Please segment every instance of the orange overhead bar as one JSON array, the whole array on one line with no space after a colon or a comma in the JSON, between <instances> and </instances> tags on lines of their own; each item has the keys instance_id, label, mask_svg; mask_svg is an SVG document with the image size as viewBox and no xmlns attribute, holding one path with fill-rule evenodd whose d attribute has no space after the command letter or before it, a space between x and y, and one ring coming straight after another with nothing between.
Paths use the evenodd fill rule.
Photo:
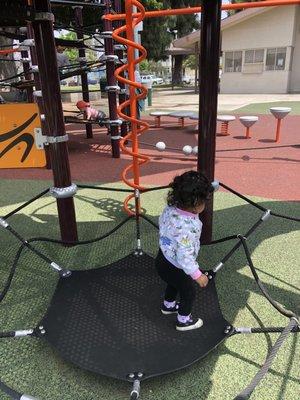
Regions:
<instances>
[{"instance_id":1,"label":"orange overhead bar","mask_svg":"<svg viewBox=\"0 0 300 400\"><path fill-rule=\"evenodd\" d=\"M2 49L0 50L0 54L7 55L13 53L22 51L18 48L8 48L6 49Z\"/></svg>"},{"instance_id":2,"label":"orange overhead bar","mask_svg":"<svg viewBox=\"0 0 300 400\"><path fill-rule=\"evenodd\" d=\"M263 1L253 2L248 2L232 4L226 4L222 5L222 10L237 10L251 8L268 7L289 5L293 5L300 4L300 0L267 0ZM145 12L145 18L151 18L165 16L180 15L200 13L201 11L201 7L189 7L191 8L172 9L153 11L149 11ZM126 18L126 14L108 14L102 17L105 19L108 19L112 21L124 19ZM135 13L133 17L137 18L141 14Z\"/></svg>"}]
</instances>

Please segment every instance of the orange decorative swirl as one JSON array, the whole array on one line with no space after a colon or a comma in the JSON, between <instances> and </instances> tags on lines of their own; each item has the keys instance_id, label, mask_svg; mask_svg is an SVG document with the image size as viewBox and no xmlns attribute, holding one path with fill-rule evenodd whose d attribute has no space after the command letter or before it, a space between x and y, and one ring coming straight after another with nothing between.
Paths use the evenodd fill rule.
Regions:
<instances>
[{"instance_id":1,"label":"orange decorative swirl","mask_svg":"<svg viewBox=\"0 0 300 400\"><path fill-rule=\"evenodd\" d=\"M129 87L129 99L120 105L117 110L120 117L131 122L131 129L127 135L120 140L120 147L124 153L132 156L132 163L123 170L122 174L122 178L125 183L132 188L142 190L143 188L140 184L140 166L149 161L149 157L139 153L138 141L138 137L149 128L149 124L143 121L137 119L137 101L146 97L147 93L147 89L141 84L135 81L135 66L147 57L147 52L144 47L134 42L134 28L143 20L145 13L145 9L139 1L135 0L125 0L126 20L126 25L119 28L115 29L112 35L113 39L122 44L127 45L127 64L123 65L115 70L115 78ZM128 203L135 195L129 195L124 202L124 207L127 213L134 214L129 208ZM140 13L138 18L132 18L132 6L136 6ZM130 116L126 115L123 110L130 105ZM129 139L132 143L131 149L127 148L125 144ZM135 49L139 50L140 56L135 59ZM128 178L128 172L133 172L133 179ZM128 78L121 76L126 70ZM135 89L140 89L141 93L137 94ZM120 35L126 33L126 38Z\"/></svg>"}]
</instances>

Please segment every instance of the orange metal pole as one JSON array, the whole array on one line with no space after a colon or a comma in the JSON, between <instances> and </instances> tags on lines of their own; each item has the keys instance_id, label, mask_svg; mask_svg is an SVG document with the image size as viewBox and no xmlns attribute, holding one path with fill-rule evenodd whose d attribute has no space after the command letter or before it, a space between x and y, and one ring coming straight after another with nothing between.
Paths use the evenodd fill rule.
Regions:
<instances>
[{"instance_id":1,"label":"orange metal pole","mask_svg":"<svg viewBox=\"0 0 300 400\"><path fill-rule=\"evenodd\" d=\"M277 121L276 135L275 142L279 142L280 136L281 123L282 119L278 118Z\"/></svg>"},{"instance_id":2,"label":"orange metal pole","mask_svg":"<svg viewBox=\"0 0 300 400\"><path fill-rule=\"evenodd\" d=\"M139 153L138 142L138 137L150 127L145 121L137 119L137 101L147 96L147 90L142 84L135 81L135 66L147 57L147 51L140 45L133 40L133 32L135 27L143 18L145 10L141 3L137 0L126 0L126 9L128 16L126 20L126 25L114 30L112 36L114 40L128 47L128 62L115 70L115 75L116 79L129 87L130 98L118 106L118 115L131 123L131 128L127 135L120 140L120 147L124 153L132 156L133 160L131 164L125 167L122 173L122 180L128 185L135 189L143 190L144 188L139 184L140 178L139 167L149 161L149 157ZM132 215L139 211L139 203L133 213L129 208L129 202L135 195L129 195L124 202L124 207L127 213ZM132 6L136 6L140 12L138 18L132 18ZM131 149L126 147L126 142L130 140L133 143ZM124 114L124 109L130 106L130 115ZM139 49L139 56L135 59L135 53L134 49ZM133 181L128 176L128 174L133 172ZM125 78L123 73L128 70L128 77ZM143 93L137 94L135 89L139 89ZM126 32L126 37L123 36Z\"/></svg>"},{"instance_id":3,"label":"orange metal pole","mask_svg":"<svg viewBox=\"0 0 300 400\"><path fill-rule=\"evenodd\" d=\"M129 88L130 114L133 119L131 122L132 142L132 149L133 153L138 153L137 128L136 115L137 117L137 100L135 92L135 87L130 84ZM128 0L125 2L126 22L126 36L128 41L135 42L134 36L133 21L133 11L132 7L133 7L132 1ZM127 53L127 62L128 78L131 82L135 82L135 50L133 46L128 46ZM139 185L139 168L138 159L134 154L133 158L133 173L134 181L135 185Z\"/></svg>"},{"instance_id":4,"label":"orange metal pole","mask_svg":"<svg viewBox=\"0 0 300 400\"><path fill-rule=\"evenodd\" d=\"M222 5L222 10L236 10L252 8L268 7L289 5L293 5L300 4L300 0L264 0L266 1L252 2L248 2L232 4L226 4ZM191 8L172 9L153 11L149 11L145 13L145 18L152 18L165 16L180 15L193 14L201 12L201 7L189 7ZM126 19L126 14L108 14L102 17L105 19L108 19L112 21L122 19ZM133 18L139 17L140 13L132 14Z\"/></svg>"},{"instance_id":5,"label":"orange metal pole","mask_svg":"<svg viewBox=\"0 0 300 400\"><path fill-rule=\"evenodd\" d=\"M251 138L250 133L250 127L246 127L246 139L247 139Z\"/></svg>"}]
</instances>

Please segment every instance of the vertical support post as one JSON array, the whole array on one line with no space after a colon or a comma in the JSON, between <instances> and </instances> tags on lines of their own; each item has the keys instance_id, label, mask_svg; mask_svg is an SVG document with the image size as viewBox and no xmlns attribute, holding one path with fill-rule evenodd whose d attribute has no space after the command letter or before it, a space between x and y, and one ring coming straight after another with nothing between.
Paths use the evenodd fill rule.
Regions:
<instances>
[{"instance_id":1,"label":"vertical support post","mask_svg":"<svg viewBox=\"0 0 300 400\"><path fill-rule=\"evenodd\" d=\"M198 157L198 170L204 173L211 182L214 180L215 158L216 136L217 103L218 93L219 66L220 46L221 5L222 0L202 0L201 4L202 8L201 21L201 38L200 61L200 68L201 72L200 85L199 118ZM213 202L213 198L207 202L205 211L201 215L203 226L202 241L205 243L210 243L212 236Z\"/></svg>"},{"instance_id":2,"label":"vertical support post","mask_svg":"<svg viewBox=\"0 0 300 400\"><path fill-rule=\"evenodd\" d=\"M30 80L32 79L32 75L30 71L30 63L29 61L27 62L23 62L23 67L24 75L26 80ZM33 103L34 99L33 98L33 90L31 86L26 88L27 96L27 102L29 103ZM22 52L21 50L21 57L24 58L28 58L29 56L29 54L27 50L23 50ZM28 31L26 28L26 35L28 39Z\"/></svg>"},{"instance_id":3,"label":"vertical support post","mask_svg":"<svg viewBox=\"0 0 300 400\"><path fill-rule=\"evenodd\" d=\"M34 32L35 41L39 72L45 116L45 122L49 136L63 136L66 134L62 107L60 89L60 84L57 64L55 44L53 28L53 22L49 0L33 0L33 4L36 14L36 19L32 24ZM62 188L71 186L71 178L67 144L66 142L50 144L50 155L55 187ZM58 214L62 239L65 241L77 241L77 232L75 212L73 197L57 199Z\"/></svg>"},{"instance_id":4,"label":"vertical support post","mask_svg":"<svg viewBox=\"0 0 300 400\"><path fill-rule=\"evenodd\" d=\"M110 128L112 152L112 158L119 158L120 154L119 139L115 139L119 136L119 127L114 125L113 124ZM118 120L117 107L117 95L115 91L108 90L109 116L110 120ZM107 86L116 86L116 79L114 75L115 69L115 61L112 59L106 59L106 66ZM114 55L113 40L112 38L105 38L104 40L105 54L106 56L110 55ZM106 19L104 21L104 30L107 32L112 32L113 28L112 22ZM111 0L106 0L105 14L109 14L110 10Z\"/></svg>"},{"instance_id":5,"label":"vertical support post","mask_svg":"<svg viewBox=\"0 0 300 400\"><path fill-rule=\"evenodd\" d=\"M126 99L126 88L124 83L122 82L118 82L119 87L120 85L119 100L119 104L125 103ZM117 14L120 14L122 11L121 0L114 0L114 8ZM123 122L120 129L121 129L121 135L122 137L126 136L127 132L128 132L127 125L127 121L123 121ZM124 52L122 48L119 44L119 46L116 51L116 55L117 55L119 59L123 59L124 55ZM114 24L115 28L118 28L122 26L122 22L121 20L117 20ZM121 73L121 76L124 77L124 73L125 72Z\"/></svg>"},{"instance_id":6,"label":"vertical support post","mask_svg":"<svg viewBox=\"0 0 300 400\"><path fill-rule=\"evenodd\" d=\"M195 93L199 93L199 80L198 82L199 76L199 46L198 42L196 42L195 47L195 52L196 62L195 69L195 73L194 78L195 76L195 82L194 89Z\"/></svg>"},{"instance_id":7,"label":"vertical support post","mask_svg":"<svg viewBox=\"0 0 300 400\"><path fill-rule=\"evenodd\" d=\"M33 99L37 103L39 110L41 118L41 125L42 131L44 136L49 136L49 127L45 122L44 118L42 116L44 115L44 111L43 100L41 97L37 97ZM30 49L31 60L31 64L34 66L38 66L37 56L36 51L36 46L31 46ZM36 91L40 91L41 90L41 86L39 76L39 72L37 71L33 73L35 85L35 89ZM45 150L46 162L46 168L51 170L50 150L48 146L43 150ZM28 21L27 28L27 37L30 39L34 39L34 34L32 24Z\"/></svg>"},{"instance_id":8,"label":"vertical support post","mask_svg":"<svg viewBox=\"0 0 300 400\"><path fill-rule=\"evenodd\" d=\"M74 6L75 16L75 23L77 30L77 37L80 41L84 38L83 29L83 21L82 6ZM84 101L89 102L89 96L88 77L86 72L82 72L81 75L82 97ZM82 67L86 66L86 55L85 50L83 47L79 49L79 54L80 66ZM92 124L85 124L86 130L86 137L89 138L93 138ZM83 40L82 43L83 45Z\"/></svg>"}]
</instances>

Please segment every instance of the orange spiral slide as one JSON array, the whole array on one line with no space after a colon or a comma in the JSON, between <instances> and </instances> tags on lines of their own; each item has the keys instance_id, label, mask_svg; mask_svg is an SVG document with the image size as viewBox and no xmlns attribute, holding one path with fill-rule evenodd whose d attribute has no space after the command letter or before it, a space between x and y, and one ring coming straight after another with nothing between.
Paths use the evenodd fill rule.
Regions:
<instances>
[{"instance_id":1,"label":"orange spiral slide","mask_svg":"<svg viewBox=\"0 0 300 400\"><path fill-rule=\"evenodd\" d=\"M140 184L140 166L149 161L149 157L139 153L138 136L147 130L150 126L145 122L137 119L137 101L146 97L147 93L147 89L141 84L135 81L135 66L147 57L147 52L143 47L134 41L134 28L143 20L145 13L145 9L139 1L135 0L125 0L126 21L126 25L114 30L112 35L113 39L122 44L127 46L127 63L116 69L115 74L116 79L129 87L129 99L123 103L118 108L118 115L123 119L131 122L131 129L127 135L120 140L120 147L124 153L132 156L132 163L123 170L122 174L122 178L125 183L132 188L142 190L143 188ZM132 194L127 197L124 202L124 208L128 214L132 214L139 213L139 206L133 213L129 208L128 203L135 196ZM139 12L139 16L133 19L133 6L136 6ZM128 105L130 108L130 116L126 115L123 111ZM127 148L125 143L130 140L132 144L131 149ZM135 59L135 48L140 52L140 56ZM133 172L133 178L128 178L128 174ZM140 89L141 93L137 94L135 89ZM120 36L125 33L127 37ZM125 73L128 78L121 75Z\"/></svg>"}]
</instances>

